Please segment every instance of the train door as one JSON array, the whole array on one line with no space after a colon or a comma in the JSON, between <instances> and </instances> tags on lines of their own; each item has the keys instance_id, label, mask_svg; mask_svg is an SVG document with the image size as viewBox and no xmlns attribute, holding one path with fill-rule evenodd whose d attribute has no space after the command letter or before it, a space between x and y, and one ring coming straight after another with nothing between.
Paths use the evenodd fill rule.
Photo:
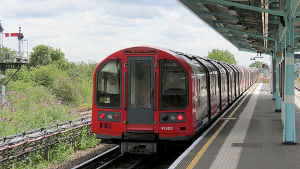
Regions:
<instances>
[{"instance_id":1,"label":"train door","mask_svg":"<svg viewBox=\"0 0 300 169\"><path fill-rule=\"evenodd\" d=\"M154 57L127 57L127 76L128 74L127 83L127 124L132 124L141 125L153 125L154 122L154 80ZM151 128L153 131L153 126Z\"/></svg>"}]
</instances>

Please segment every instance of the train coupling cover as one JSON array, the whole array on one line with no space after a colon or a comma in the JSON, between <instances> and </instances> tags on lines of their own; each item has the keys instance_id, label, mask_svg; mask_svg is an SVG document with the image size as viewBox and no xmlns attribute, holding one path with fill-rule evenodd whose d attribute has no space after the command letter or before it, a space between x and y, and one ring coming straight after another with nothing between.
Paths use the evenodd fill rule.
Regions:
<instances>
[{"instance_id":1,"label":"train coupling cover","mask_svg":"<svg viewBox=\"0 0 300 169\"><path fill-rule=\"evenodd\" d=\"M157 152L157 143L151 142L121 142L121 152L122 154L126 153L133 154L152 154Z\"/></svg>"}]
</instances>

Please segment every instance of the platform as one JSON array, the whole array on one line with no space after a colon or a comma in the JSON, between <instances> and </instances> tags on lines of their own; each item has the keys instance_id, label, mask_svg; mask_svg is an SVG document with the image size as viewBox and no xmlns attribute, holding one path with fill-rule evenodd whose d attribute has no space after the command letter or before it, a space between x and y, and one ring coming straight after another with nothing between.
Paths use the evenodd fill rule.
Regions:
<instances>
[{"instance_id":1,"label":"platform","mask_svg":"<svg viewBox=\"0 0 300 169\"><path fill-rule=\"evenodd\" d=\"M265 83L256 83L253 87L248 90L240 100L217 121L182 154L169 168L183 169L187 168L216 169L264 169L268 168L277 169L299 169L300 163L300 144L292 145L283 145L281 141L282 137L283 126L281 122L281 112L274 112L275 106L275 102L272 97L270 85ZM299 105L296 105L296 140L300 143L300 118ZM295 91L296 103L300 104L300 91Z\"/></svg>"}]
</instances>

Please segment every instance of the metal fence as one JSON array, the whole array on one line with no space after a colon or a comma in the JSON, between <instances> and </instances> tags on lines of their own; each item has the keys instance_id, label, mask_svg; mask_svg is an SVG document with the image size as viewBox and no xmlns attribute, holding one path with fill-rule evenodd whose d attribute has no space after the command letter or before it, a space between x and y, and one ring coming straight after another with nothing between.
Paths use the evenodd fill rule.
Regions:
<instances>
[{"instance_id":1,"label":"metal fence","mask_svg":"<svg viewBox=\"0 0 300 169\"><path fill-rule=\"evenodd\" d=\"M0 138L0 168L12 168L15 162L16 162L28 159L28 154L32 152L37 152L43 157L47 160L49 160L49 149L54 145L62 141L68 142L75 148L77 141L80 141L82 133L84 127L89 135L91 128L91 121L90 117L85 117L87 118L82 118L77 120L65 122L61 124L49 126L45 128L41 128L37 129L11 136Z\"/></svg>"}]
</instances>

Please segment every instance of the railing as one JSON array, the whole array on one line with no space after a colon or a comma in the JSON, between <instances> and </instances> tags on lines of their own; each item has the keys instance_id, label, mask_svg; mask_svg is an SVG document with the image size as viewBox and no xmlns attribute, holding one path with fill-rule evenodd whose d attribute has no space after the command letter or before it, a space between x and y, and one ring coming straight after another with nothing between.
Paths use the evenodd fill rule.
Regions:
<instances>
[{"instance_id":1,"label":"railing","mask_svg":"<svg viewBox=\"0 0 300 169\"><path fill-rule=\"evenodd\" d=\"M11 168L15 162L25 160L29 153L38 151L46 160L49 160L49 148L59 142L64 141L69 142L75 149L76 141L80 141L83 130L83 128L87 130L86 134L90 134L91 125L91 121L90 117L85 117L87 118L82 118L77 120L66 122L56 125L49 126L45 128L42 128L21 133L16 135L0 138L0 168Z\"/></svg>"}]
</instances>

